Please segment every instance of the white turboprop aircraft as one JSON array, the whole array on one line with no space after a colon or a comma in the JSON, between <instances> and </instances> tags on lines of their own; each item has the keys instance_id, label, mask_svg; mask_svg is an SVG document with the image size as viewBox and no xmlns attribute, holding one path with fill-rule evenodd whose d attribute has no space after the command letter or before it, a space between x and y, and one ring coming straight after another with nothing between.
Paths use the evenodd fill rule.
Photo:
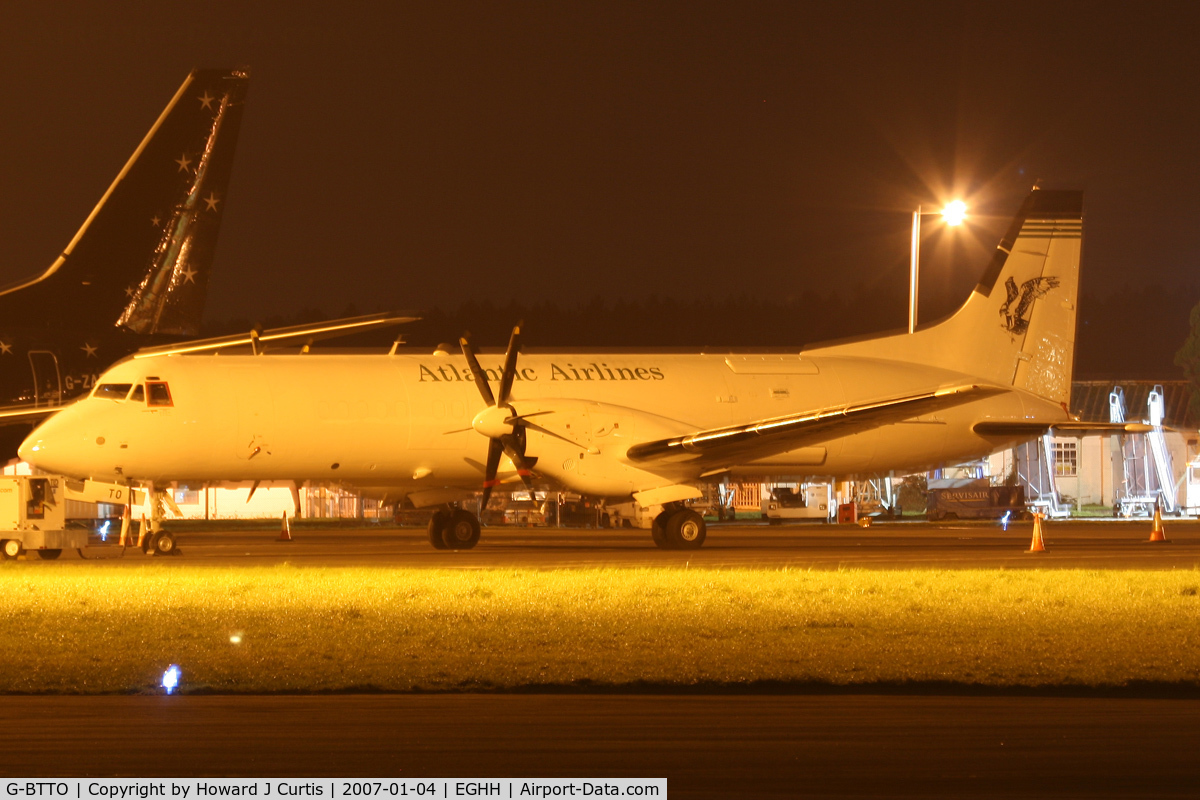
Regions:
<instances>
[{"instance_id":1,"label":"white turboprop aircraft","mask_svg":"<svg viewBox=\"0 0 1200 800\"><path fill-rule=\"evenodd\" d=\"M461 354L396 351L385 354L198 354L172 347L134 354L102 374L92 395L45 422L22 444L20 455L43 469L82 478L163 486L166 482L332 480L409 498L416 506L443 506L430 523L430 541L438 548L471 548L481 536L478 517L458 504L506 480L538 478L587 495L635 500L645 507L662 506L651 533L660 548L698 548L706 537L705 521L684 502L701 494L694 483L719 476L797 474L846 475L921 469L977 458L1046 431L1086 429L1068 414L1082 227L1082 193L1034 190L1027 198L976 288L956 314L914 332L821 345L793 354L521 354L515 329L505 357L477 357L465 338Z\"/></svg>"}]
</instances>

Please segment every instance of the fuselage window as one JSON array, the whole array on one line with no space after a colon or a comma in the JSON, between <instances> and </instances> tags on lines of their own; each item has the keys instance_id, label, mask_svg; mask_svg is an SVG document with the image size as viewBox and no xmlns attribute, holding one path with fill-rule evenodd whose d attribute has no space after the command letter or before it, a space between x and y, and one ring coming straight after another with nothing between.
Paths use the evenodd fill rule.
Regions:
<instances>
[{"instance_id":1,"label":"fuselage window","mask_svg":"<svg viewBox=\"0 0 1200 800\"><path fill-rule=\"evenodd\" d=\"M146 390L148 398L147 406L173 406L171 395L168 386L166 382L156 382L148 381L146 384Z\"/></svg>"},{"instance_id":2,"label":"fuselage window","mask_svg":"<svg viewBox=\"0 0 1200 800\"><path fill-rule=\"evenodd\" d=\"M138 384L129 398L129 401L144 402L145 396L144 388L142 384Z\"/></svg>"},{"instance_id":3,"label":"fuselage window","mask_svg":"<svg viewBox=\"0 0 1200 800\"><path fill-rule=\"evenodd\" d=\"M132 384L99 384L92 397L96 397L113 400L124 400L132 387Z\"/></svg>"}]
</instances>

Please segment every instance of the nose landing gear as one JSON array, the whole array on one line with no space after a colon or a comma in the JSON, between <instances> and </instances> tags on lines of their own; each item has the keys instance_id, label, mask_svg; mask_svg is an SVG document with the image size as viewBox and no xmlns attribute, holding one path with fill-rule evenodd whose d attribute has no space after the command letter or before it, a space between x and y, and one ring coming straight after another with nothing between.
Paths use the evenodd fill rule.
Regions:
<instances>
[{"instance_id":1,"label":"nose landing gear","mask_svg":"<svg viewBox=\"0 0 1200 800\"><path fill-rule=\"evenodd\" d=\"M151 516L148 526L148 530L144 531L141 540L141 549L148 555L160 556L179 555L180 551L176 548L177 543L174 535L162 528L162 521L165 514L163 506L168 503L178 514L178 509L171 498L168 490L161 489L152 484L148 487L151 494Z\"/></svg>"},{"instance_id":2,"label":"nose landing gear","mask_svg":"<svg viewBox=\"0 0 1200 800\"><path fill-rule=\"evenodd\" d=\"M146 554L150 555L163 556L175 554L176 542L174 536L169 532L160 530L158 533L148 532L143 541L143 550Z\"/></svg>"}]
</instances>

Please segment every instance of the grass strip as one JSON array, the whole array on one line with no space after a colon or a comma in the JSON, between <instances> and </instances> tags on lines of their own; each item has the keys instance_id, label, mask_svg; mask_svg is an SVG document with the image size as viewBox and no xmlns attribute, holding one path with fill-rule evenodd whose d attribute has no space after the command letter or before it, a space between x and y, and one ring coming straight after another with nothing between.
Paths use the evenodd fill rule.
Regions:
<instances>
[{"instance_id":1,"label":"grass strip","mask_svg":"<svg viewBox=\"0 0 1200 800\"><path fill-rule=\"evenodd\" d=\"M1119 687L1143 682L1200 687L1200 571L1023 570L785 571L657 568L546 571L510 569L476 571L372 568L224 568L157 566L133 569L93 564L31 568L19 563L0 567L0 693L121 693L153 691L169 663L183 668L183 691L244 692L528 690L543 687L733 687L763 682L837 686L924 683L970 687Z\"/></svg>"}]
</instances>

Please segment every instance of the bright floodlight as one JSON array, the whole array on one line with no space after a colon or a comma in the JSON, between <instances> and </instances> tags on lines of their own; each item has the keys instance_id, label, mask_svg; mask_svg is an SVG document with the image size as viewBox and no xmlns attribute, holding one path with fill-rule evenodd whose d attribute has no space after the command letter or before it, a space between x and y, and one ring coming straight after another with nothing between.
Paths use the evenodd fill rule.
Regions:
<instances>
[{"instance_id":1,"label":"bright floodlight","mask_svg":"<svg viewBox=\"0 0 1200 800\"><path fill-rule=\"evenodd\" d=\"M180 668L176 665L171 665L165 673L164 673L161 684L168 695L172 694L174 690L178 687L180 679Z\"/></svg>"},{"instance_id":2,"label":"bright floodlight","mask_svg":"<svg viewBox=\"0 0 1200 800\"><path fill-rule=\"evenodd\" d=\"M946 223L951 226L957 226L963 223L965 219L967 208L964 202L960 200L955 200L948 204L942 209L941 213Z\"/></svg>"}]
</instances>

